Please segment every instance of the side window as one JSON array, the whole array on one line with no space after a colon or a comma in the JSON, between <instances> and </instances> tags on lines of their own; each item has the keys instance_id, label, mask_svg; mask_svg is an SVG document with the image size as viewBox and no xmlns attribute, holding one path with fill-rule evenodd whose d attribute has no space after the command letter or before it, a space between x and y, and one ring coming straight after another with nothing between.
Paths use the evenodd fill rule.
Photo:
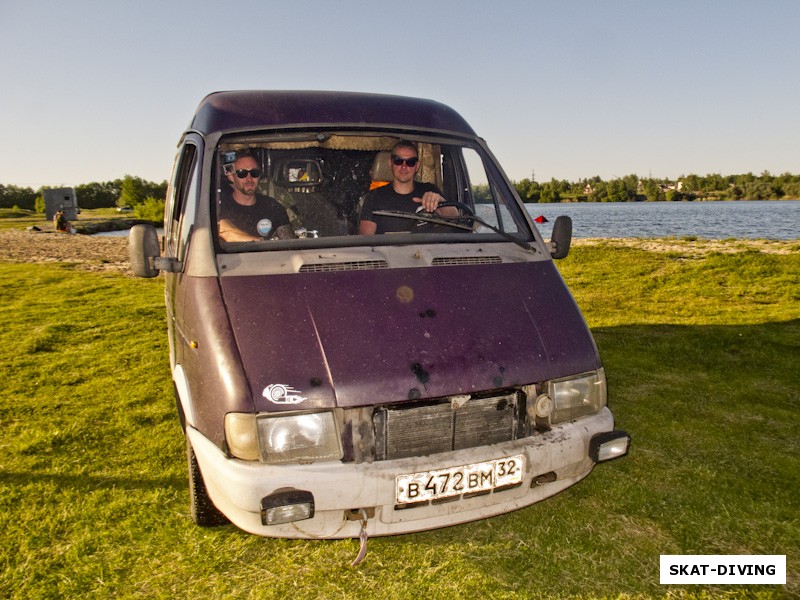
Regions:
<instances>
[{"instance_id":1,"label":"side window","mask_svg":"<svg viewBox=\"0 0 800 600\"><path fill-rule=\"evenodd\" d=\"M495 227L508 233L515 233L520 231L520 227L515 220L509 207L513 200L507 197L493 184L492 179L487 172L480 155L473 148L462 148L462 155L467 177L466 191L468 196L474 204L476 215ZM478 233L485 233L489 232L488 228L478 228Z\"/></svg>"},{"instance_id":2,"label":"side window","mask_svg":"<svg viewBox=\"0 0 800 600\"><path fill-rule=\"evenodd\" d=\"M197 165L198 148L194 143L187 143L183 147L176 166L172 188L172 195L170 199L170 216L165 234L169 254L182 260L194 220L195 202L192 200L196 197L198 172Z\"/></svg>"}]
</instances>

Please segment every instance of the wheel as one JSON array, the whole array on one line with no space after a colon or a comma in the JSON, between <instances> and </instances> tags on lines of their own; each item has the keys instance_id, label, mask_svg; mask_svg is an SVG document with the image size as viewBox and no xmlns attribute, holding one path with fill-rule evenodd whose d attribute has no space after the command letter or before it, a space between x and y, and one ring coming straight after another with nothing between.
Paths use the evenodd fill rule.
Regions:
<instances>
[{"instance_id":1,"label":"wheel","mask_svg":"<svg viewBox=\"0 0 800 600\"><path fill-rule=\"evenodd\" d=\"M439 208L446 207L453 207L458 208L460 212L459 219L463 219L471 217L474 217L474 212L471 207L464 203L456 201L446 201L439 204Z\"/></svg>"},{"instance_id":2,"label":"wheel","mask_svg":"<svg viewBox=\"0 0 800 600\"><path fill-rule=\"evenodd\" d=\"M188 437L186 437L187 458L188 462L190 502L191 516L194 523L200 526L209 527L223 525L229 523L229 520L218 510L209 497L207 491L195 454Z\"/></svg>"},{"instance_id":3,"label":"wheel","mask_svg":"<svg viewBox=\"0 0 800 600\"><path fill-rule=\"evenodd\" d=\"M453 225L447 225L443 223L418 223L412 232L419 233L447 233L464 232L466 226L470 231L474 223L474 212L469 206L463 203L455 201L446 201L439 204L437 208L450 207L454 207L458 209L459 213L458 217L440 217L435 213L425 211L421 208L416 211L421 216L438 218L443 221L449 221Z\"/></svg>"}]
</instances>

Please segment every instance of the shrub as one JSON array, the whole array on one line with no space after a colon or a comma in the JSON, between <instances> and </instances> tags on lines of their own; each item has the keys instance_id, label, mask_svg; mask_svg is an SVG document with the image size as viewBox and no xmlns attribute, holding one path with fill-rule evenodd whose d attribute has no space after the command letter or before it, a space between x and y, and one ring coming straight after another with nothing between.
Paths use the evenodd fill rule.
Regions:
<instances>
[{"instance_id":1,"label":"shrub","mask_svg":"<svg viewBox=\"0 0 800 600\"><path fill-rule=\"evenodd\" d=\"M137 218L158 223L162 222L164 217L165 203L164 199L149 197L142 202L134 207L134 214Z\"/></svg>"}]
</instances>

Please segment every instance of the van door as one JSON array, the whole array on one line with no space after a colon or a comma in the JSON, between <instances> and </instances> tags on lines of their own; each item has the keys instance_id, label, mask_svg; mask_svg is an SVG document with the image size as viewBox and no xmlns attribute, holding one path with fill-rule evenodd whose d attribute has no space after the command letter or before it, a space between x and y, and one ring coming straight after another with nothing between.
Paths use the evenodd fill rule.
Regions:
<instances>
[{"instance_id":1,"label":"van door","mask_svg":"<svg viewBox=\"0 0 800 600\"><path fill-rule=\"evenodd\" d=\"M163 255L177 260L182 267L178 273L165 272L165 299L168 318L168 333L170 345L171 366L174 367L179 358L176 354L175 333L176 326L180 329L181 324L176 322L180 315L182 281L186 270L185 262L192 229L195 220L200 172L199 164L202 153L202 142L190 136L185 139L176 160L165 212L165 226L163 246Z\"/></svg>"}]
</instances>

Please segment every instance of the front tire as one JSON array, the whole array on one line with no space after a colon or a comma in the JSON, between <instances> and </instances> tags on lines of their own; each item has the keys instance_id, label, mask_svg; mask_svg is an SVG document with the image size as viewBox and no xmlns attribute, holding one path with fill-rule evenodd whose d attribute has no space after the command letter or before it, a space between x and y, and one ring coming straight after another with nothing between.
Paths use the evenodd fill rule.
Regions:
<instances>
[{"instance_id":1,"label":"front tire","mask_svg":"<svg viewBox=\"0 0 800 600\"><path fill-rule=\"evenodd\" d=\"M230 521L218 510L209 497L197 460L195 453L187 436L186 446L189 476L189 483L191 518L196 525L204 527L212 527L226 524Z\"/></svg>"}]
</instances>

